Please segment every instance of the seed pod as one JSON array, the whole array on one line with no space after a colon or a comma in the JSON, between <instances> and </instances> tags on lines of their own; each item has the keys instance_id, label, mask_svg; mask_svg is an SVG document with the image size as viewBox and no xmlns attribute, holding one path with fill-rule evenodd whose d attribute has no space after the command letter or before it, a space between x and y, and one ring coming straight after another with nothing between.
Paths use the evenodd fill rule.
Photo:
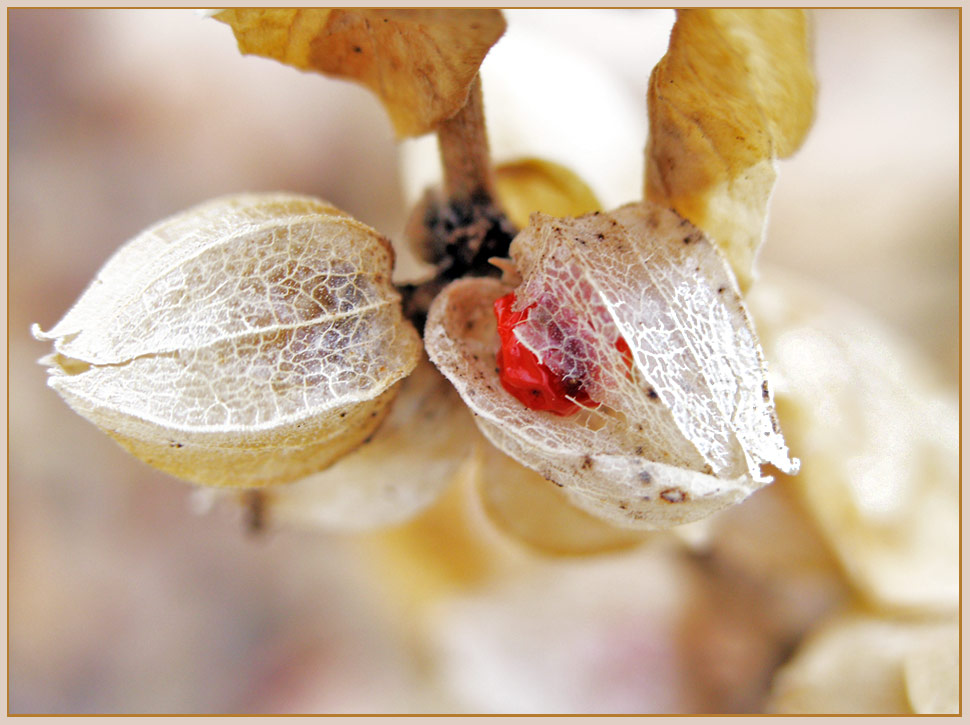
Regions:
<instances>
[{"instance_id":1,"label":"seed pod","mask_svg":"<svg viewBox=\"0 0 970 725\"><path fill-rule=\"evenodd\" d=\"M482 431L499 449L564 487L572 502L596 515L631 528L662 528L699 519L743 498L772 479L760 473L762 462L794 474L799 462L790 460L778 425L757 339L726 262L700 231L673 212L646 201L627 205L609 213L562 220L535 214L531 225L517 236L510 249L522 278L513 310L529 310L528 317L513 329L517 340L562 381L578 403L580 394L599 407L579 407L568 418L532 408L506 392L500 383L496 354L500 344L492 302L514 290L494 279L459 280L444 290L431 307L424 335L428 354L470 406Z\"/></svg>"},{"instance_id":2,"label":"seed pod","mask_svg":"<svg viewBox=\"0 0 970 725\"><path fill-rule=\"evenodd\" d=\"M49 333L33 327L36 338L54 340L54 353L39 361L49 365L49 383L77 412L94 423L139 458L180 478L207 485L256 486L291 481L322 469L366 439L380 422L400 380L416 366L420 350L418 335L401 316L399 295L390 282L394 254L386 238L329 204L312 198L286 194L250 194L220 198L185 211L147 229L116 252L67 315Z\"/></svg>"}]
</instances>

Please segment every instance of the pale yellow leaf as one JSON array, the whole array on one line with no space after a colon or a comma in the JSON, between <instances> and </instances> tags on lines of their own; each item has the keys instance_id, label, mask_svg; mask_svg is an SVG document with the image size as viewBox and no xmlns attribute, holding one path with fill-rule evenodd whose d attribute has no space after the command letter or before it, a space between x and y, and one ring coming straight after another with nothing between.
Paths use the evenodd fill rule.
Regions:
<instances>
[{"instance_id":1,"label":"pale yellow leaf","mask_svg":"<svg viewBox=\"0 0 970 725\"><path fill-rule=\"evenodd\" d=\"M764 233L768 202L775 178L774 160L789 156L798 149L813 122L815 92L808 24L805 11L792 9L696 9L679 11L667 52L652 72L648 91L649 137L646 155L646 197L677 210L708 234L726 253L743 288L751 279L753 262Z\"/></svg>"},{"instance_id":2,"label":"pale yellow leaf","mask_svg":"<svg viewBox=\"0 0 970 725\"><path fill-rule=\"evenodd\" d=\"M495 170L495 185L500 204L514 225L520 229L526 227L533 212L539 212L556 217L579 216L586 213L602 210L600 204L590 188L572 171L557 163L541 159L527 158L498 165Z\"/></svg>"},{"instance_id":3,"label":"pale yellow leaf","mask_svg":"<svg viewBox=\"0 0 970 725\"><path fill-rule=\"evenodd\" d=\"M452 116L465 102L471 84L487 52L505 30L505 22L499 9L409 9L365 8L341 9L305 8L238 8L222 11L213 17L232 26L241 52L272 58L291 66L360 82L379 96L389 114L399 137L417 136L434 130L439 122Z\"/></svg>"}]
</instances>

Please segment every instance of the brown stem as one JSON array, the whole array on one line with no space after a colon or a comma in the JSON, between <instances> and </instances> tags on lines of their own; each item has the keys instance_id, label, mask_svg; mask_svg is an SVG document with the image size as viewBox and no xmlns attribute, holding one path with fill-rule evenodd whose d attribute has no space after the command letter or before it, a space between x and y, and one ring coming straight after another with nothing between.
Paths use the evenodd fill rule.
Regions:
<instances>
[{"instance_id":1,"label":"brown stem","mask_svg":"<svg viewBox=\"0 0 970 725\"><path fill-rule=\"evenodd\" d=\"M435 278L421 285L401 287L406 315L421 329L431 302L448 281L467 276L498 276L499 270L489 262L492 258L508 258L510 244L517 231L497 202L486 130L480 77L475 75L464 106L453 116L437 125L437 135L444 176L444 194L430 191L413 211L406 232L409 242L422 259L437 267Z\"/></svg>"},{"instance_id":2,"label":"brown stem","mask_svg":"<svg viewBox=\"0 0 970 725\"><path fill-rule=\"evenodd\" d=\"M444 172L445 191L450 201L467 201L474 198L484 197L494 199L494 187L485 122L480 76L476 76L470 88L466 103L455 115L439 124L437 131L439 150Z\"/></svg>"},{"instance_id":3,"label":"brown stem","mask_svg":"<svg viewBox=\"0 0 970 725\"><path fill-rule=\"evenodd\" d=\"M246 532L251 535L258 535L264 531L266 524L266 511L267 505L266 496L263 491L256 489L252 489L244 492L242 497L242 501L244 509L244 519Z\"/></svg>"}]
</instances>

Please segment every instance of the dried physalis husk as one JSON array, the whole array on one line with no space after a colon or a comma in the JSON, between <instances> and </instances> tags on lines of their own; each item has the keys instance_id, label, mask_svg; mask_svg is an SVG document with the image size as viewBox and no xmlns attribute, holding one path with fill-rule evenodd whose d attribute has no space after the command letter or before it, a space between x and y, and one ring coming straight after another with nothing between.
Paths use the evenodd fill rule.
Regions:
<instances>
[{"instance_id":1,"label":"dried physalis husk","mask_svg":"<svg viewBox=\"0 0 970 725\"><path fill-rule=\"evenodd\" d=\"M447 287L431 307L424 336L429 356L458 389L485 435L501 450L560 485L575 505L617 524L635 528L661 528L696 520L743 498L772 479L759 472L763 462L794 474L798 462L790 460L777 421L760 349L729 267L700 231L674 213L646 201L573 219L556 219L537 214L512 244L512 254L524 282L515 290L517 310L530 309L528 319L515 329L516 338L539 360L595 403L567 417L529 408L502 389L495 360L499 342L491 304L512 289L491 279L460 280ZM632 355L621 352L621 338Z\"/></svg>"},{"instance_id":2,"label":"dried physalis husk","mask_svg":"<svg viewBox=\"0 0 970 725\"><path fill-rule=\"evenodd\" d=\"M481 449L482 460L476 471L483 510L500 530L539 551L554 555L583 555L623 549L641 543L648 534L615 527L571 504L564 492L544 479L539 473L519 463L489 444ZM520 228L528 226L530 214L536 211L555 217L576 216L601 209L599 202L587 184L568 168L545 159L526 158L499 164L495 170L495 186L500 202L513 224Z\"/></svg>"},{"instance_id":3,"label":"dried physalis husk","mask_svg":"<svg viewBox=\"0 0 970 725\"><path fill-rule=\"evenodd\" d=\"M793 9L694 9L679 11L666 54L651 74L648 95L649 137L646 155L646 197L676 210L705 232L725 253L743 287L750 282L755 255L763 237L769 198L775 179L775 160L792 155L804 140L814 118L815 85L805 12Z\"/></svg>"},{"instance_id":4,"label":"dried physalis husk","mask_svg":"<svg viewBox=\"0 0 970 725\"><path fill-rule=\"evenodd\" d=\"M197 206L148 228L116 252L67 315L47 333L34 326L35 337L54 341L54 353L40 361L49 365L49 383L71 406L144 461L181 478L206 485L253 486L291 481L319 470L359 444L379 425L398 382L414 368L421 350L417 333L401 316L399 295L390 282L393 253L386 238L329 204L312 198L283 194L228 196Z\"/></svg>"},{"instance_id":5,"label":"dried physalis husk","mask_svg":"<svg viewBox=\"0 0 970 725\"><path fill-rule=\"evenodd\" d=\"M238 8L221 11L213 17L231 26L241 52L272 58L297 68L354 80L370 88L383 102L399 137L417 136L433 131L439 122L454 115L466 102L470 87L488 50L502 35L507 25L497 9L400 9L378 8L331 9L317 8Z\"/></svg>"}]
</instances>

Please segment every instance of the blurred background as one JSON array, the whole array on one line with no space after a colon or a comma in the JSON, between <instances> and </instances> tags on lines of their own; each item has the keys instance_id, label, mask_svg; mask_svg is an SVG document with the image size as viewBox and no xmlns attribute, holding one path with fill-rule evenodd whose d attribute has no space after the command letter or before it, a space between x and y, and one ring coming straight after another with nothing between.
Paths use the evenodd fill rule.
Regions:
<instances>
[{"instance_id":1,"label":"blurred background","mask_svg":"<svg viewBox=\"0 0 970 725\"><path fill-rule=\"evenodd\" d=\"M8 238L9 449L9 709L11 713L160 712L433 712L489 709L466 686L435 675L442 660L461 670L460 645L435 660L358 537L317 530L272 529L260 538L246 535L240 514L230 507L199 515L189 487L139 463L68 407L45 385L45 370L34 362L48 350L29 336L31 322L48 330L68 309L112 251L144 227L200 201L236 191L289 190L321 196L393 238L399 238L421 173L419 141L398 146L381 105L367 90L238 53L229 27L188 10L8 10L9 143ZM819 91L817 123L797 156L781 164L762 261L794 270L859 303L917 347L933 384L955 395L959 366L959 13L955 10L813 11ZM649 70L663 52L674 14L649 10L506 11L510 29L486 60L482 71L493 146L498 160L527 153L556 160L579 171L608 207L639 198L646 127L644 101ZM656 711L681 707L670 693L689 682L695 662L671 669L671 684L609 690L601 704L608 711ZM602 660L602 688L644 661L664 660L658 638L645 637L628 661ZM567 597L613 579L597 570L570 581L544 570L549 590ZM642 633L633 596L610 617ZM556 699L495 700L499 712L513 701L543 712ZM543 619L550 642L575 621ZM708 692L707 707L751 707L755 699L732 703ZM666 581L683 573L650 560L644 566ZM683 592L668 592L658 608L679 606ZM623 639L607 626L603 638ZM746 650L748 661L767 655Z\"/></svg>"}]
</instances>

